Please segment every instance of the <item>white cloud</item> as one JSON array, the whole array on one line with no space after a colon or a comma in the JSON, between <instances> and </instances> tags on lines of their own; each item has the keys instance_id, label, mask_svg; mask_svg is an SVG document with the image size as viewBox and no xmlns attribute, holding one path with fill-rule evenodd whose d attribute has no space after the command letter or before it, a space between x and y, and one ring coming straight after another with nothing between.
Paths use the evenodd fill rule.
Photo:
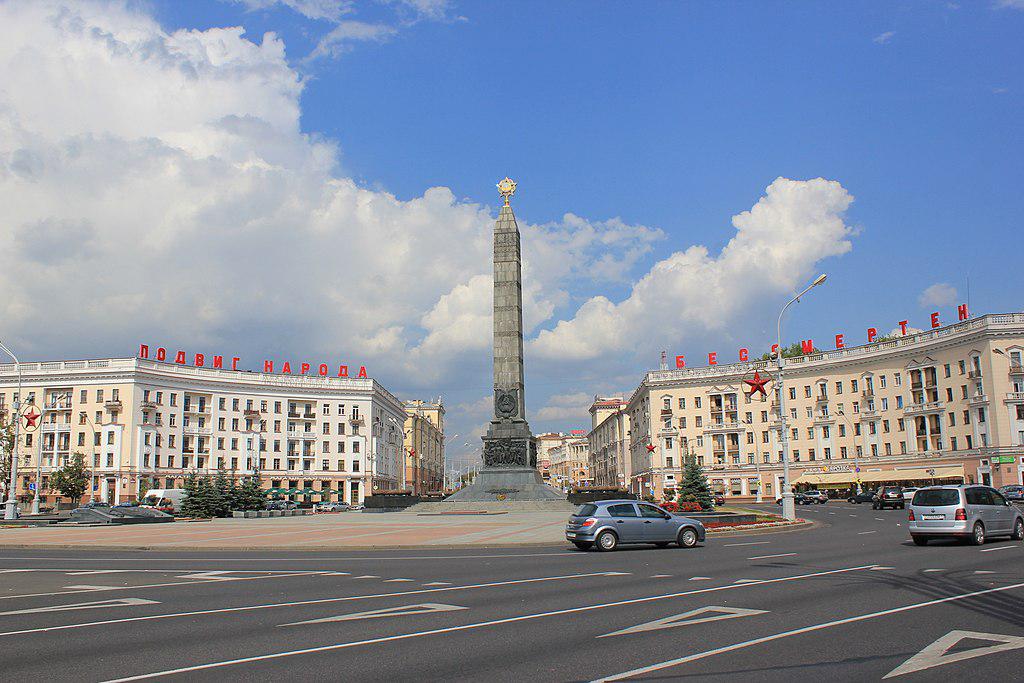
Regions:
<instances>
[{"instance_id":1,"label":"white cloud","mask_svg":"<svg viewBox=\"0 0 1024 683\"><path fill-rule=\"evenodd\" d=\"M924 308L956 305L958 297L957 289L948 283L935 283L924 290L920 295L918 299L919 305Z\"/></svg>"},{"instance_id":2,"label":"white cloud","mask_svg":"<svg viewBox=\"0 0 1024 683\"><path fill-rule=\"evenodd\" d=\"M693 246L659 261L634 285L627 299L616 304L604 296L595 296L581 305L572 319L559 322L553 329L542 331L530 345L530 351L547 358L572 357L583 360L630 351L647 350L654 330L660 339L678 339L697 331L721 330L742 311L767 296L793 291L810 276L819 260L849 252L851 229L843 222L843 214L854 198L837 182L819 178L806 181L778 178L766 189L766 193L751 210L732 217L736 234L717 256L711 255L706 246Z\"/></svg>"},{"instance_id":3,"label":"white cloud","mask_svg":"<svg viewBox=\"0 0 1024 683\"><path fill-rule=\"evenodd\" d=\"M316 47L306 59L313 60L324 57L336 57L350 49L353 43L360 42L381 42L394 36L399 31L395 27L379 23L368 23L360 21L348 20L339 23L328 33L319 40Z\"/></svg>"},{"instance_id":4,"label":"white cloud","mask_svg":"<svg viewBox=\"0 0 1024 683\"><path fill-rule=\"evenodd\" d=\"M1024 0L997 0L994 6L997 8L1004 8L1019 9L1024 10Z\"/></svg>"},{"instance_id":5,"label":"white cloud","mask_svg":"<svg viewBox=\"0 0 1024 683\"><path fill-rule=\"evenodd\" d=\"M593 395L581 392L552 395L548 400L546 405L539 410L531 419L537 422L546 421L557 421L566 423L565 431L576 428L585 428L589 426L589 409L593 401Z\"/></svg>"},{"instance_id":6,"label":"white cloud","mask_svg":"<svg viewBox=\"0 0 1024 683\"><path fill-rule=\"evenodd\" d=\"M310 19L319 20L338 21L344 15L352 11L355 4L353 0L229 0L236 3L244 5L250 11L266 9L279 4L289 8L298 13Z\"/></svg>"},{"instance_id":7,"label":"white cloud","mask_svg":"<svg viewBox=\"0 0 1024 683\"><path fill-rule=\"evenodd\" d=\"M874 43L880 44L884 44L889 42L895 35L895 31L886 31L876 36L872 39Z\"/></svg>"},{"instance_id":8,"label":"white cloud","mask_svg":"<svg viewBox=\"0 0 1024 683\"><path fill-rule=\"evenodd\" d=\"M300 132L301 77L286 62L284 44L271 33L252 43L241 28L165 32L149 15L119 3L12 2L0 5L0 68L5 80L0 96L0 201L15 239L0 254L0 314L6 326L38 355L127 353L137 340L255 356L298 354L348 361L387 359L390 372L412 383L434 381L464 362L467 352L486 360L490 343L490 269L492 214L488 207L457 201L449 189L438 186L406 201L335 175L339 152L332 142ZM629 279L628 271L663 233L616 219L592 222L569 213L561 221L538 226L524 223L525 319L532 330L569 302L572 281L602 276ZM626 254L616 270L613 255Z\"/></svg>"}]
</instances>

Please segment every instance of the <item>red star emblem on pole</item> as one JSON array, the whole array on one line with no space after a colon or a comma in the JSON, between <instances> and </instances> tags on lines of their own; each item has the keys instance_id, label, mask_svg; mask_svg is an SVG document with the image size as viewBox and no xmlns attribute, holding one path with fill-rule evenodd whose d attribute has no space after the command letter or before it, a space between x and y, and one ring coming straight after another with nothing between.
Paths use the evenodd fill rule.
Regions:
<instances>
[{"instance_id":1,"label":"red star emblem on pole","mask_svg":"<svg viewBox=\"0 0 1024 683\"><path fill-rule=\"evenodd\" d=\"M656 449L654 445L652 444L647 444L646 447L648 452L653 453Z\"/></svg>"},{"instance_id":2,"label":"red star emblem on pole","mask_svg":"<svg viewBox=\"0 0 1024 683\"><path fill-rule=\"evenodd\" d=\"M767 397L765 386L770 380L770 378L766 378L762 379L756 370L753 379L747 380L743 380L744 383L750 386L750 390L747 393L748 397L752 396L759 391L763 396Z\"/></svg>"},{"instance_id":3,"label":"red star emblem on pole","mask_svg":"<svg viewBox=\"0 0 1024 683\"><path fill-rule=\"evenodd\" d=\"M26 429L33 429L37 427L37 421L41 415L41 413L34 406L31 407L23 413L23 417L26 423L25 425Z\"/></svg>"}]
</instances>

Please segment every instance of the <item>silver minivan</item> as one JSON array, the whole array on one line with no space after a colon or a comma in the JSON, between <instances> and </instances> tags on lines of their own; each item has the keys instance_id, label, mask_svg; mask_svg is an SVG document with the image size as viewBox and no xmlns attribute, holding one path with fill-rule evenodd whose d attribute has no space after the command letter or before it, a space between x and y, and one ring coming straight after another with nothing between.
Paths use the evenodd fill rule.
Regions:
<instances>
[{"instance_id":1,"label":"silver minivan","mask_svg":"<svg viewBox=\"0 0 1024 683\"><path fill-rule=\"evenodd\" d=\"M931 538L963 538L975 545L983 544L987 536L1009 536L1015 540L1024 540L1024 513L992 487L978 485L923 487L914 493L908 514L909 530L915 544L924 546Z\"/></svg>"}]
</instances>

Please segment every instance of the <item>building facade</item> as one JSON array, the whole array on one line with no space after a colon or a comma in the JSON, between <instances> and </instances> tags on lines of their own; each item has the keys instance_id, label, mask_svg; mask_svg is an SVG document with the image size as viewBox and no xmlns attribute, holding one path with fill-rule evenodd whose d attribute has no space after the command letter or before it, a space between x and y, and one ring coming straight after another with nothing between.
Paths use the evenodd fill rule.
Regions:
<instances>
[{"instance_id":1,"label":"building facade","mask_svg":"<svg viewBox=\"0 0 1024 683\"><path fill-rule=\"evenodd\" d=\"M827 489L872 488L884 483L980 482L998 486L1024 481L1024 313L988 315L944 327L871 344L785 359L784 378L786 425L790 448L791 482L795 486ZM625 407L630 419L630 490L658 497L681 481L681 468L688 457L702 465L714 490L729 496L780 496L783 478L779 404L774 361L649 371ZM746 393L755 372L768 379L766 395Z\"/></svg>"},{"instance_id":2,"label":"building facade","mask_svg":"<svg viewBox=\"0 0 1024 683\"><path fill-rule=\"evenodd\" d=\"M542 477L545 481L549 480L551 476L550 465L551 467L551 451L561 445L566 435L560 433L546 433L535 436L537 444L538 469L541 473Z\"/></svg>"},{"instance_id":3,"label":"building facade","mask_svg":"<svg viewBox=\"0 0 1024 683\"><path fill-rule=\"evenodd\" d=\"M411 400L405 402L406 417L405 424L405 487L417 494L440 493L444 490L445 454L444 419L445 411L441 398L434 402Z\"/></svg>"},{"instance_id":4,"label":"building facade","mask_svg":"<svg viewBox=\"0 0 1024 683\"><path fill-rule=\"evenodd\" d=\"M588 444L590 461L589 467L594 486L626 488L631 476L631 463L629 447L629 416L625 408L627 403L620 397L596 397L590 408L592 423L591 430L588 435Z\"/></svg>"},{"instance_id":5,"label":"building facade","mask_svg":"<svg viewBox=\"0 0 1024 683\"><path fill-rule=\"evenodd\" d=\"M137 358L21 363L23 404L33 404L41 414L38 430L22 431L18 446L19 468L17 486L20 501L28 501L39 463L42 502L51 502L56 493L48 490L49 473L65 464L73 453L82 453L94 479L86 497L116 503L136 499L141 486L177 488L189 473L212 474L222 467L238 479L260 469L264 487L289 498L316 502L330 500L360 503L371 491L397 488L401 476L402 428L407 416L401 403L373 379L281 375L176 365ZM14 364L0 365L0 411L10 411L18 386Z\"/></svg>"},{"instance_id":6,"label":"building facade","mask_svg":"<svg viewBox=\"0 0 1024 683\"><path fill-rule=\"evenodd\" d=\"M550 460L550 485L567 491L579 487L591 486L589 447L587 436L583 430L575 430L567 435L562 435L560 442L549 450Z\"/></svg>"}]
</instances>

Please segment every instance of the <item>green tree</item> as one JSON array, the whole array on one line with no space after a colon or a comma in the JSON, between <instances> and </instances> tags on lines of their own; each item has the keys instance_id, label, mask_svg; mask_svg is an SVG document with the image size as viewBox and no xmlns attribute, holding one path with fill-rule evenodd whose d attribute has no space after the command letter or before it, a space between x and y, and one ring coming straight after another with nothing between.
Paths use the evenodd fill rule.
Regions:
<instances>
[{"instance_id":1,"label":"green tree","mask_svg":"<svg viewBox=\"0 0 1024 683\"><path fill-rule=\"evenodd\" d=\"M185 478L183 484L183 489L185 494L180 511L183 517L204 517L208 516L205 503L200 494L200 478L194 473L190 473Z\"/></svg>"},{"instance_id":2,"label":"green tree","mask_svg":"<svg viewBox=\"0 0 1024 683\"><path fill-rule=\"evenodd\" d=\"M682 481L677 490L679 502L696 502L704 509L711 509L713 505L713 500L708 482L700 465L693 461L688 461L684 468Z\"/></svg>"},{"instance_id":3,"label":"green tree","mask_svg":"<svg viewBox=\"0 0 1024 683\"><path fill-rule=\"evenodd\" d=\"M242 483L237 489L235 496L235 509L242 510L261 510L265 508L266 498L260 473L257 469L252 475L245 478Z\"/></svg>"},{"instance_id":4,"label":"green tree","mask_svg":"<svg viewBox=\"0 0 1024 683\"><path fill-rule=\"evenodd\" d=\"M224 467L219 467L212 483L212 489L211 496L214 516L221 517L227 517L230 513L232 509L236 509L236 500L237 486L233 477L229 475L227 471Z\"/></svg>"},{"instance_id":5,"label":"green tree","mask_svg":"<svg viewBox=\"0 0 1024 683\"><path fill-rule=\"evenodd\" d=\"M149 479L144 477L140 477L139 485L138 500L141 502L145 497L148 491L151 487L151 483Z\"/></svg>"},{"instance_id":6,"label":"green tree","mask_svg":"<svg viewBox=\"0 0 1024 683\"><path fill-rule=\"evenodd\" d=\"M64 466L51 474L49 481L50 488L59 491L61 495L70 499L74 503L79 502L88 487L91 477L90 471L86 468L83 454L76 452Z\"/></svg>"},{"instance_id":7,"label":"green tree","mask_svg":"<svg viewBox=\"0 0 1024 683\"><path fill-rule=\"evenodd\" d=\"M801 342L795 342L782 350L782 354L783 358L790 358L804 355L802 344ZM774 356L771 352L766 352L757 360L764 361L770 361L774 360ZM811 353L821 353L820 349L814 347Z\"/></svg>"},{"instance_id":8,"label":"green tree","mask_svg":"<svg viewBox=\"0 0 1024 683\"><path fill-rule=\"evenodd\" d=\"M7 421L0 414L0 495L0 507L8 498L8 491L11 465L11 461L15 450L14 425L13 421Z\"/></svg>"}]
</instances>

